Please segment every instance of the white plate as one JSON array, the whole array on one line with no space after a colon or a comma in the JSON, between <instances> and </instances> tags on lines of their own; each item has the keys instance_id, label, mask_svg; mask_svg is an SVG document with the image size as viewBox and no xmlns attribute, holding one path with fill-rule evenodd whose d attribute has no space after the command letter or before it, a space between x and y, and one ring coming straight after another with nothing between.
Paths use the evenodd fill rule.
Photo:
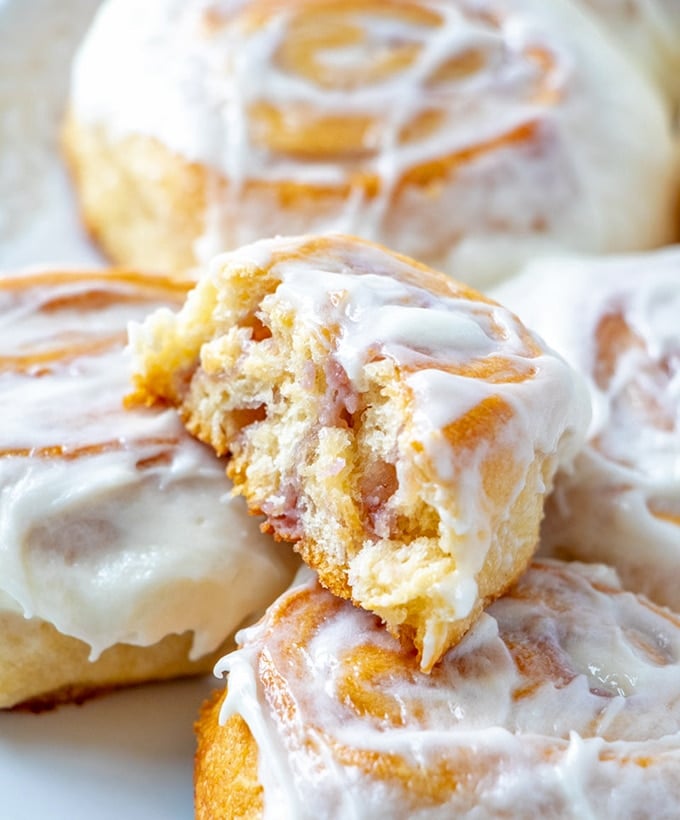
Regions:
<instances>
[{"instance_id":1,"label":"white plate","mask_svg":"<svg viewBox=\"0 0 680 820\"><path fill-rule=\"evenodd\" d=\"M38 715L0 712L0 820L121 820L189 820L192 816L193 723L199 706L213 682L204 679L137 688ZM0 0L0 270L48 263L75 266L104 264L87 240L79 224L73 198L57 149L58 125L63 108L71 55L98 4L97 0Z\"/></svg>"},{"instance_id":2,"label":"white plate","mask_svg":"<svg viewBox=\"0 0 680 820\"><path fill-rule=\"evenodd\" d=\"M80 706L66 706L42 714L0 713L0 817L5 820L189 820L192 816L193 723L212 682L202 679L129 689L90 701Z\"/></svg>"}]
</instances>

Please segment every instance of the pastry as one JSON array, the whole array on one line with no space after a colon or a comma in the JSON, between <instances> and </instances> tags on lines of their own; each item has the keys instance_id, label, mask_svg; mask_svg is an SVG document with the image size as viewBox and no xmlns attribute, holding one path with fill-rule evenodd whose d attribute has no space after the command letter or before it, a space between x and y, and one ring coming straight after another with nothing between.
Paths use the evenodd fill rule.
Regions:
<instances>
[{"instance_id":1,"label":"pastry","mask_svg":"<svg viewBox=\"0 0 680 820\"><path fill-rule=\"evenodd\" d=\"M521 318L545 337L587 379L594 410L587 443L570 470L557 476L554 497L549 501L542 531L543 549L550 554L614 564L626 586L680 611L680 378L680 246L647 254L598 259L557 260L536 265L498 291L498 296L520 313Z\"/></svg>"},{"instance_id":2,"label":"pastry","mask_svg":"<svg viewBox=\"0 0 680 820\"><path fill-rule=\"evenodd\" d=\"M576 0L582 7L593 13L602 23L603 27L652 78L666 94L672 105L677 106L680 101L680 4L675 0Z\"/></svg>"},{"instance_id":3,"label":"pastry","mask_svg":"<svg viewBox=\"0 0 680 820\"><path fill-rule=\"evenodd\" d=\"M524 569L536 546L544 497L558 463L567 461L580 445L589 412L584 390L572 371L504 308L454 280L366 241L339 235L264 240L214 259L178 313L162 309L132 331L138 399L176 404L188 429L222 455L229 454L228 474L253 511L265 514L267 530L291 542L329 590L381 615L392 632L416 643L424 669L430 669L445 650L459 639L487 602L501 593Z\"/></svg>"},{"instance_id":4,"label":"pastry","mask_svg":"<svg viewBox=\"0 0 680 820\"><path fill-rule=\"evenodd\" d=\"M273 549L249 517L241 499L231 499L222 464L206 448L187 435L171 409L123 408L123 399L129 388L129 354L124 351L127 323L162 305L179 305L189 283L123 271L81 272L45 270L0 277L0 696L0 709L21 704L36 707L81 698L108 687L207 671L236 628L262 610L290 581L293 571L285 551Z\"/></svg>"},{"instance_id":5,"label":"pastry","mask_svg":"<svg viewBox=\"0 0 680 820\"><path fill-rule=\"evenodd\" d=\"M595 253L650 248L677 237L677 172L667 111L659 94L586 15L565 0L371 0L367 2L328 0L251 0L235 3L224 0L110 0L104 4L75 61L63 142L88 228L117 263L161 270L180 270L265 236L342 231L375 240L479 287L510 274L529 257L563 248Z\"/></svg>"},{"instance_id":6,"label":"pastry","mask_svg":"<svg viewBox=\"0 0 680 820\"><path fill-rule=\"evenodd\" d=\"M311 580L284 593L258 625L239 634L239 649L219 663L217 673L228 673L228 694L220 693L204 709L199 720L195 778L196 820L212 818L383 818L509 818L671 818L676 816L680 790L680 617L621 589L614 573L605 566L535 562L510 592L493 604L429 677L419 672L414 656L383 631L377 619L331 596Z\"/></svg>"}]
</instances>

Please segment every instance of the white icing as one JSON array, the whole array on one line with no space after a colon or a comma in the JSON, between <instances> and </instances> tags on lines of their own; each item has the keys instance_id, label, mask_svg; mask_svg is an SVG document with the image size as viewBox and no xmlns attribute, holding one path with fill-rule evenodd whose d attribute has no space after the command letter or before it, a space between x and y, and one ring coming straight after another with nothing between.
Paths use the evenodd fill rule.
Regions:
<instances>
[{"instance_id":1,"label":"white icing","mask_svg":"<svg viewBox=\"0 0 680 820\"><path fill-rule=\"evenodd\" d=\"M311 579L301 579L272 606L262 623L238 634L239 649L217 664L217 675L229 674L228 693L220 719L242 714L253 734L259 751L258 777L264 788L264 818L379 818L595 817L673 816L680 793L680 625L675 616L650 608L598 568L543 562L535 564L520 581L518 592L497 601L428 677L371 616L345 602L338 604ZM446 761L458 789L417 802L417 775L430 772L433 784ZM385 771L342 762L342 749L350 749L349 761L356 761L359 753L390 755ZM402 775L411 788L408 792L398 778L402 763L408 768ZM642 766L632 762L637 755L644 759Z\"/></svg>"},{"instance_id":2,"label":"white icing","mask_svg":"<svg viewBox=\"0 0 680 820\"><path fill-rule=\"evenodd\" d=\"M517 310L524 322L544 336L587 380L594 411L588 435L588 443L570 470L557 476L555 497L548 511L542 535L546 549L566 549L581 559L606 561L618 567L625 584L673 607L680 608L680 593L676 580L680 562L680 247L650 254L597 260L580 259L547 261L530 266L526 273L499 289L495 295ZM620 315L638 339L637 344L617 353L610 380L597 379L596 369L603 359L595 337L603 316ZM676 517L675 521L660 518L651 511L656 507Z\"/></svg>"},{"instance_id":3,"label":"white icing","mask_svg":"<svg viewBox=\"0 0 680 820\"><path fill-rule=\"evenodd\" d=\"M236 247L266 235L337 230L372 238L481 286L510 273L529 256L561 248L598 252L639 248L661 243L671 235L674 160L667 118L660 99L587 17L562 0L458 0L424 0L419 6L433 16L429 22L405 21L390 4L344 9L327 21L322 7L315 9L320 29L355 26L361 39L333 47L323 40L309 40L298 29L303 8L221 0L154 0L141 5L131 0L105 2L74 63L71 103L77 120L104 128L113 141L135 133L155 138L187 161L201 163L230 181L226 195L211 177L205 233L195 248L202 262L224 248ZM257 105L279 111L288 128L326 116L372 120L357 146L341 146L333 155L313 154L320 146L308 145L302 153L268 146L253 108ZM275 193L246 193L245 184L254 181L303 183L313 187L349 185L350 192L329 205L282 209ZM461 153L453 172L429 185L400 184L409 170ZM454 79L432 80L448 60L477 51L484 63ZM285 50L307 43L317 64L312 79L286 64ZM408 47L415 51L409 64L372 80L367 78L380 62ZM408 126L435 113L441 122L406 140L402 135ZM368 196L360 176L378 179L380 195ZM493 147L524 128L533 134ZM332 80L325 85L318 72L332 65ZM465 153L490 145L472 159Z\"/></svg>"},{"instance_id":4,"label":"white icing","mask_svg":"<svg viewBox=\"0 0 680 820\"><path fill-rule=\"evenodd\" d=\"M676 106L680 100L680 4L676 0L577 0L583 7L590 10L604 24L603 28L625 48L657 82Z\"/></svg>"},{"instance_id":5,"label":"white icing","mask_svg":"<svg viewBox=\"0 0 680 820\"><path fill-rule=\"evenodd\" d=\"M193 631L193 656L199 656L215 648L246 618L265 606L291 577L288 554L259 533L256 520L248 516L241 499L231 499L222 463L186 434L172 410L122 409L123 396L130 390L130 356L123 349L127 321L140 319L160 303L176 304L182 293L153 288L151 276L130 283L109 273L84 275L45 272L0 279L0 579L0 606L49 622L64 633L89 643L93 657L119 641L149 646L169 634ZM57 350L63 345L76 345L77 354L22 367L12 358ZM87 352L87 346L112 337L113 342L102 351ZM89 298L105 302L96 308L70 301ZM77 454L80 447L103 445L102 452ZM49 456L40 449L61 446L65 454Z\"/></svg>"}]
</instances>

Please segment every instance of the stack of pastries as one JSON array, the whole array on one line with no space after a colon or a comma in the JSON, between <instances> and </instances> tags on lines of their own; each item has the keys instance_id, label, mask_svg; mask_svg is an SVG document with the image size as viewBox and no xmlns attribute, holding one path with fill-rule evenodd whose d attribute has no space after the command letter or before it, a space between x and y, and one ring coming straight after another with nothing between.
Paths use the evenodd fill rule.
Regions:
<instances>
[{"instance_id":1,"label":"stack of pastries","mask_svg":"<svg viewBox=\"0 0 680 820\"><path fill-rule=\"evenodd\" d=\"M88 230L119 268L104 272L42 270L0 276L0 392L0 707L51 705L126 684L208 671L229 676L198 717L195 787L197 818L675 817L680 791L680 554L680 248L652 250L680 238L677 106L680 20L672 0L235 0L107 0L77 55L61 141Z\"/></svg>"},{"instance_id":2,"label":"stack of pastries","mask_svg":"<svg viewBox=\"0 0 680 820\"><path fill-rule=\"evenodd\" d=\"M590 371L580 362L581 376L503 306L462 284L363 240L335 235L264 240L213 260L179 312L160 310L132 331L136 401L175 404L189 431L229 458L227 472L253 512L265 514L265 529L292 543L309 568L215 669L229 675L227 690L206 705L197 725L196 808L198 817L610 817L673 816L680 790L680 617L625 589L611 568L547 558L529 563L539 541L538 527L554 481L543 529L573 543L559 514L585 531L593 527L585 502L566 506L577 486L599 511L611 500L611 482L589 469L590 452L605 447L595 434L600 408L590 422ZM563 294L561 317L583 348L602 326L602 347L591 348L593 371L616 382L609 431L616 438L618 416L637 411L674 439L680 425L678 296L680 292L680 250L666 255L586 263L613 268L570 312L569 293L580 293L574 272L543 262L560 283L544 290L541 271L533 293L538 316L547 312L546 293ZM603 540L625 570L623 535L610 527ZM636 288L633 308L626 266L637 274L647 264L651 281ZM654 513L677 535L677 492L669 510ZM653 593L654 555L637 585ZM521 277L502 288L509 298L523 290ZM641 404L649 379L660 392ZM646 334L652 325L659 334L657 345ZM579 557L599 559L586 545ZM630 345L638 368L630 369Z\"/></svg>"}]
</instances>

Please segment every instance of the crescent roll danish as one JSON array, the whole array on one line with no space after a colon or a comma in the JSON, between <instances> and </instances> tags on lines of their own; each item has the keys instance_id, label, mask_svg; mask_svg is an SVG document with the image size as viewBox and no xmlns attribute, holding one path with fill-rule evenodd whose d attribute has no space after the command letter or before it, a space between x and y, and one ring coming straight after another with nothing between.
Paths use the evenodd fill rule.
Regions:
<instances>
[{"instance_id":1,"label":"crescent roll danish","mask_svg":"<svg viewBox=\"0 0 680 820\"><path fill-rule=\"evenodd\" d=\"M543 548L552 554L614 564L626 586L680 611L680 369L680 246L653 253L600 259L557 260L532 266L526 273L497 292L498 296L520 313L521 318L543 335L586 378L594 410L587 443L570 469L557 476L554 497L549 501L542 531Z\"/></svg>"},{"instance_id":2,"label":"crescent roll danish","mask_svg":"<svg viewBox=\"0 0 680 820\"><path fill-rule=\"evenodd\" d=\"M195 774L196 818L237 818L396 820L447 818L527 820L542 818L673 818L680 799L680 617L622 589L613 571L601 566L542 561L534 563L511 591L494 603L428 677L419 670L414 655L388 636L376 618L333 597L311 579L282 595L259 624L239 634L239 649L219 662L216 672L228 673L228 691L205 705L197 725L198 741Z\"/></svg>"},{"instance_id":3,"label":"crescent roll danish","mask_svg":"<svg viewBox=\"0 0 680 820\"><path fill-rule=\"evenodd\" d=\"M650 248L677 238L677 172L668 114L658 93L588 17L567 0L250 0L235 3L227 0L107 0L75 59L64 145L89 229L117 263L176 271L265 236L340 231L378 241L479 287L512 273L531 256L564 248L596 253Z\"/></svg>"},{"instance_id":4,"label":"crescent roll danish","mask_svg":"<svg viewBox=\"0 0 680 820\"><path fill-rule=\"evenodd\" d=\"M415 642L426 670L465 632L485 604L504 590L525 567L536 545L544 498L558 463L569 458L581 441L589 410L585 394L574 373L504 308L443 275L363 240L336 235L265 240L215 259L178 313L160 310L134 331L136 381L141 399L175 403L189 430L222 455L229 454L228 473L252 510L265 514L267 530L292 543L330 591L380 615L393 633Z\"/></svg>"},{"instance_id":5,"label":"crescent roll danish","mask_svg":"<svg viewBox=\"0 0 680 820\"><path fill-rule=\"evenodd\" d=\"M184 297L189 283L126 271L66 272L57 270L4 275L0 282L0 709L20 704L49 705L113 686L206 671L244 618L260 612L291 580L293 569L284 552L272 548L238 499L228 499L222 463L209 450L188 436L171 409L123 408L124 394L129 391L130 360L125 348L127 323L162 305L177 306Z\"/></svg>"}]
</instances>

